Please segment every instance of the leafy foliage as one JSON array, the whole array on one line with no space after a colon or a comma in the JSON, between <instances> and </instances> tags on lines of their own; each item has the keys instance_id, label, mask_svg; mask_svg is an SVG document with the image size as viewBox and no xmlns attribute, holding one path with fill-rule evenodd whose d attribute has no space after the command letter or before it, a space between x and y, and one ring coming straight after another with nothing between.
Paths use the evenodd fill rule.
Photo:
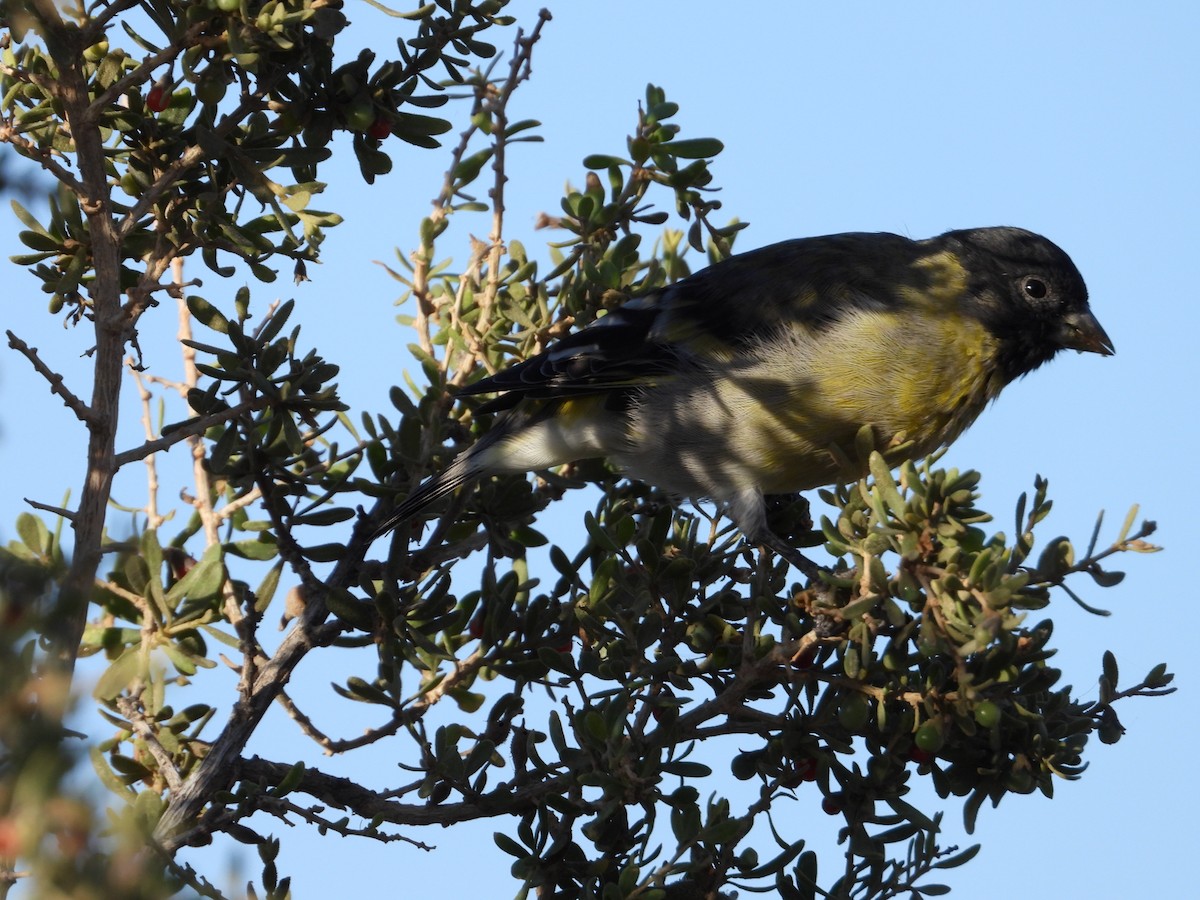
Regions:
<instances>
[{"instance_id":1,"label":"leafy foliage","mask_svg":"<svg viewBox=\"0 0 1200 900\"><path fill-rule=\"evenodd\" d=\"M742 223L717 224L709 163L720 142L680 136L676 105L650 85L623 152L588 156L583 179L541 223L563 237L534 254L505 229L506 160L517 144L537 139L538 123L507 114L548 14L517 39L503 72L483 32L509 23L500 1L433 3L398 18L414 30L391 61L334 62L344 18L339 0L120 1L67 21L47 2L0 4L0 138L59 182L46 222L18 206L27 266L50 296L50 313L96 331L97 392L87 403L13 333L8 337L87 427L92 468L77 509L61 510L76 532L72 559L40 518L26 513L1 561L5 685L0 723L7 752L0 788L0 855L37 858L45 883L127 897L130 846L152 838L152 877L133 879L145 896L220 891L176 855L221 833L257 847L266 895L285 897L290 881L276 867L280 839L261 833L259 812L344 835L413 842L415 827L495 816L521 897L714 897L737 885L793 897L881 898L945 893L931 877L977 852L939 845L940 819L907 801L914 778L928 778L942 798L961 797L968 827L984 804L1082 776L1087 738L1119 739L1116 701L1170 691L1164 665L1123 689L1114 657L1105 655L1097 700L1077 700L1050 664L1052 624L1025 619L1086 575L1100 588L1120 582L1109 557L1153 550L1134 510L1109 546L1100 547L1101 522L1081 555L1068 539L1034 537L1051 507L1043 480L1018 505L1014 535L986 531L977 474L906 463L895 476L873 455L870 478L822 494L831 511L815 530L805 500L781 497L772 527L804 546L823 545L834 561L821 583L790 585L786 566L746 545L734 530L587 462L528 479L496 476L374 551L368 537L397 500L489 425L455 389L532 352L634 295L686 276L694 253L727 256ZM433 148L452 121L414 112L448 103L439 75L456 84L466 107L442 191L395 269L422 379L392 390L394 412L351 415L335 384L339 367L305 341L292 301L261 310L245 287L227 305L189 290L176 265L190 254L224 277L231 257L267 283L284 260L302 277L338 215L310 207L334 132L345 129L367 181L391 169L386 137ZM40 852L39 834L69 830L62 815L38 826L27 810L55 808L70 760L60 727L76 652L105 658L94 701L114 731L90 750L98 778L111 791L116 838L98 843L87 805L71 806L81 840ZM177 298L186 383L172 386L134 366L149 435L117 452L122 355L161 293ZM268 761L244 752L267 709L278 701L319 752L345 755L385 740L413 777L399 786L332 777L307 758ZM333 686L336 697L370 711L377 724L351 739L325 735L285 685L303 660L332 646L359 650L360 672ZM104 528L113 471L148 460L152 475L131 536L115 541ZM839 824L843 858L821 861L780 811L808 791ZM182 444L199 460L185 516L160 510L154 460ZM605 488L578 535L549 538L534 527L545 507L586 482ZM444 256L457 217L485 215L488 231L457 268ZM216 700L205 687L221 653L236 659L237 695ZM176 391L174 424L150 428L153 392ZM288 631L274 648L260 630L274 603ZM35 671L57 692L28 700ZM745 784L721 789L717 766Z\"/></svg>"}]
</instances>

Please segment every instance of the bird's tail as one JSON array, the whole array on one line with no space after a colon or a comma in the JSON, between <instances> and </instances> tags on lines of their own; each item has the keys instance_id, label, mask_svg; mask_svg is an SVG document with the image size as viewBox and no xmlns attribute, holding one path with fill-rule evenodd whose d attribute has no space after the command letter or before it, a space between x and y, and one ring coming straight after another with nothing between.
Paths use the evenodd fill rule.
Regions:
<instances>
[{"instance_id":1,"label":"bird's tail","mask_svg":"<svg viewBox=\"0 0 1200 900\"><path fill-rule=\"evenodd\" d=\"M374 533L371 539L373 541L383 536L404 522L414 517L422 510L482 475L483 467L478 465L474 448L462 453L443 471L420 484L384 521Z\"/></svg>"}]
</instances>

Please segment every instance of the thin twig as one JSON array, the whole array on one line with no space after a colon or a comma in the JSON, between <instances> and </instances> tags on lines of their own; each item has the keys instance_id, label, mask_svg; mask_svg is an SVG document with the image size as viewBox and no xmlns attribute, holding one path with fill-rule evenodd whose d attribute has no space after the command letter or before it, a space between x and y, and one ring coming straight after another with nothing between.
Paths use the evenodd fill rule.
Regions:
<instances>
[{"instance_id":1,"label":"thin twig","mask_svg":"<svg viewBox=\"0 0 1200 900\"><path fill-rule=\"evenodd\" d=\"M54 149L47 147L41 147L18 133L14 127L6 122L0 120L0 143L7 143L13 146L22 156L35 161L51 174L61 183L77 194L82 193L82 185L71 172L53 158ZM0 66L0 74L16 77L20 73L6 66Z\"/></svg>"},{"instance_id":2,"label":"thin twig","mask_svg":"<svg viewBox=\"0 0 1200 900\"><path fill-rule=\"evenodd\" d=\"M130 603L144 615L149 611L146 599L140 594L135 593L110 580L97 578L95 583L97 587L109 592L124 599Z\"/></svg>"},{"instance_id":3,"label":"thin twig","mask_svg":"<svg viewBox=\"0 0 1200 900\"><path fill-rule=\"evenodd\" d=\"M159 741L154 731L134 700L126 696L119 696L116 701L117 706L122 715L131 725L135 733L142 738L148 751L158 765L158 770L163 776L169 789L173 792L181 787L182 781L171 756Z\"/></svg>"},{"instance_id":4,"label":"thin twig","mask_svg":"<svg viewBox=\"0 0 1200 900\"><path fill-rule=\"evenodd\" d=\"M146 510L148 527L158 529L166 519L159 514L157 501L159 486L155 455L152 451L144 456L147 473L147 499ZM155 440L155 431L152 421L150 404L153 396L147 386L146 381L134 365L132 358L127 358L126 363L137 385L142 409L141 419L147 442Z\"/></svg>"},{"instance_id":5,"label":"thin twig","mask_svg":"<svg viewBox=\"0 0 1200 900\"><path fill-rule=\"evenodd\" d=\"M331 831L344 837L366 837L384 844L399 841L410 844L418 849L433 851L435 847L400 834L385 833L369 827L363 828L352 827L322 815L325 807L315 806L305 808L286 799L273 798L268 795L259 795L256 800L259 810L274 815L287 824L292 824L287 818L288 813L298 816L311 825L317 826L322 832Z\"/></svg>"},{"instance_id":6,"label":"thin twig","mask_svg":"<svg viewBox=\"0 0 1200 900\"><path fill-rule=\"evenodd\" d=\"M115 456L115 463L118 468L164 450L184 440L193 440L213 426L234 420L247 413L261 409L269 404L269 398L259 397L236 405L220 412L195 417L181 424L165 436L149 441L137 447L121 452ZM152 381L162 381L152 377Z\"/></svg>"},{"instance_id":7,"label":"thin twig","mask_svg":"<svg viewBox=\"0 0 1200 900\"><path fill-rule=\"evenodd\" d=\"M262 497L261 492L258 487L253 487L240 497L226 503L218 509L213 512L218 521L224 521L238 511L258 501Z\"/></svg>"},{"instance_id":8,"label":"thin twig","mask_svg":"<svg viewBox=\"0 0 1200 900\"><path fill-rule=\"evenodd\" d=\"M36 509L56 515L57 515L70 522L76 518L76 513L72 511L59 507L43 503L27 498L23 498L24 502Z\"/></svg>"},{"instance_id":9,"label":"thin twig","mask_svg":"<svg viewBox=\"0 0 1200 900\"><path fill-rule=\"evenodd\" d=\"M25 356L31 363L37 372L45 378L51 387L51 393L59 395L80 421L90 425L93 421L93 414L91 408L65 386L63 376L50 369L39 357L37 348L31 348L10 330L5 332L8 338L9 346Z\"/></svg>"}]
</instances>

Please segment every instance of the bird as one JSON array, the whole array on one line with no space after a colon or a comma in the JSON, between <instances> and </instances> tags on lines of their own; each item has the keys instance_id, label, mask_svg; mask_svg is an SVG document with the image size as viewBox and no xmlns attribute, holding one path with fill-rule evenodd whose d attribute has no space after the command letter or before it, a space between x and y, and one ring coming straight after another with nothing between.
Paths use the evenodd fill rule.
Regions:
<instances>
[{"instance_id":1,"label":"bird","mask_svg":"<svg viewBox=\"0 0 1200 900\"><path fill-rule=\"evenodd\" d=\"M1090 309L1085 281L1067 253L1049 239L1022 228L1005 226L955 230L923 240L885 232L856 232L795 239L740 253L627 302L532 357L459 389L459 395L497 394L477 411L505 413L494 426L439 473L421 483L375 530L373 541L454 491L488 475L534 471L589 458L604 458L620 472L680 499L717 501L749 540L773 550L813 577L820 569L768 529L766 497L856 480L866 474L867 463L856 450L856 435L868 427L889 465L925 456L955 440L1008 384L1037 369L1064 349L1112 356L1114 345Z\"/></svg>"}]
</instances>

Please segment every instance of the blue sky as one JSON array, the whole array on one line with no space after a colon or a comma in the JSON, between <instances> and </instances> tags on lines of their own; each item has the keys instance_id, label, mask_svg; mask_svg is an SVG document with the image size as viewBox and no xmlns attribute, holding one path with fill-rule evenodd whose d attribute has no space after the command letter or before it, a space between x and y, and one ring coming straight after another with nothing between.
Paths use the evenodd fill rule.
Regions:
<instances>
[{"instance_id":1,"label":"blue sky","mask_svg":"<svg viewBox=\"0 0 1200 900\"><path fill-rule=\"evenodd\" d=\"M647 82L659 83L680 106L684 137L715 136L727 146L713 167L727 214L752 224L737 240L740 251L791 237L849 230L888 230L920 238L958 227L1014 223L1046 234L1070 253L1089 283L1093 309L1116 344L1116 357L1064 355L1008 390L948 454L947 464L982 470L984 501L1006 530L1016 498L1040 474L1048 477L1056 506L1042 538L1061 533L1085 541L1098 510L1108 510L1111 534L1133 502L1159 523L1164 553L1127 559L1128 579L1113 591L1088 590L1085 598L1114 612L1108 620L1090 617L1062 596L1052 606L1059 665L1083 697L1093 697L1102 650L1114 649L1128 680L1167 660L1182 691L1169 699L1122 704L1128 735L1115 747L1089 746L1090 768L1081 782L1058 784L1055 799L1013 797L980 815L981 856L944 879L969 898L1177 896L1200 832L1192 818L1198 791L1192 773L1197 714L1189 542L1197 532L1186 473L1197 436L1196 269L1200 232L1198 7L1190 3L736 4L575 0L557 4L534 57L534 79L519 90L511 113L542 120L545 142L513 148L508 191L509 234L532 247L556 236L532 230L538 212L555 210L564 182L582 183L585 154L621 151ZM397 285L373 262L410 250L446 163L446 154L411 150L396 142L396 171L367 188L349 157L322 173L331 185L320 205L347 217L330 235L311 284L253 287L257 299L295 296L306 337L342 366L343 396L357 409L387 410L387 391L399 378L410 336L393 321ZM300 900L342 888L350 871L364 896L440 886L442 896L511 897L517 887L485 824L411 837L439 845L435 853L286 831L281 864ZM82 477L79 427L15 353L0 355L0 471L22 473L0 490L0 539L8 540L23 495L54 504ZM61 330L32 278L1 261L5 323L71 378L86 377L87 334ZM830 852L835 823L821 813L814 793L783 813L820 850ZM358 39L394 53L393 21L359 3L348 5ZM296 679L319 709L329 683L346 675L335 656L309 660ZM257 749L278 757L298 741L281 716ZM16 251L17 222L0 209L0 246ZM225 303L242 282L208 280L204 294ZM553 514L575 522L590 503L568 496ZM178 358L164 350L147 361L168 378L178 373ZM130 390L123 447L141 437ZM509 8L531 26L538 4L517 0ZM173 334L173 314L164 308L147 328ZM362 765L352 760L321 762L330 772ZM950 835L960 826L958 808L946 805ZM137 478L123 482L132 504L140 498ZM379 784L403 780L385 769Z\"/></svg>"}]
</instances>

